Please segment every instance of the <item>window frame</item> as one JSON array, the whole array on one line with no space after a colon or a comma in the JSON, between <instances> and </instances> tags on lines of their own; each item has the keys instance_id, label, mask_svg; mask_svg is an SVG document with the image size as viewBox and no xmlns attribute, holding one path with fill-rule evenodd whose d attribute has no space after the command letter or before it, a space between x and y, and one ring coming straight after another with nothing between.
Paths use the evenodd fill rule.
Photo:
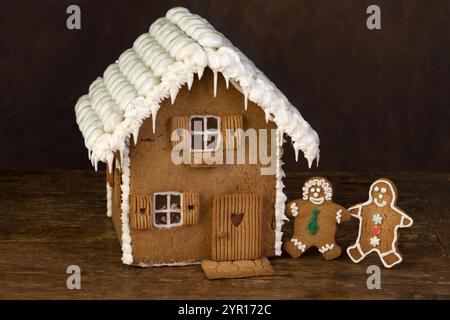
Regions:
<instances>
[{"instance_id":1,"label":"window frame","mask_svg":"<svg viewBox=\"0 0 450 320\"><path fill-rule=\"evenodd\" d=\"M193 153L198 153L217 152L220 148L222 142L221 127L221 117L214 115L191 115L189 118L189 122L190 142L189 140L190 151ZM201 134L202 138L202 149L194 149L192 145L192 136ZM201 118L203 122L203 130L197 131L192 128L192 118ZM208 137L213 135L217 136L216 145L214 149L206 149L208 142ZM217 122L217 129L208 129L207 123L209 118L214 118Z\"/></svg>"},{"instance_id":2,"label":"window frame","mask_svg":"<svg viewBox=\"0 0 450 320\"><path fill-rule=\"evenodd\" d=\"M153 193L153 206L152 211L153 219L153 226L160 229L164 228L166 229L183 226L184 225L183 208L183 193L176 191L169 191L167 192L157 192ZM156 209L156 196L164 196L168 197L166 199L168 205L166 209ZM171 200L171 196L180 196L180 209L170 209ZM156 213L166 213L168 224L156 224ZM180 222L176 223L171 223L171 218L169 213L174 212L180 213Z\"/></svg>"}]
</instances>

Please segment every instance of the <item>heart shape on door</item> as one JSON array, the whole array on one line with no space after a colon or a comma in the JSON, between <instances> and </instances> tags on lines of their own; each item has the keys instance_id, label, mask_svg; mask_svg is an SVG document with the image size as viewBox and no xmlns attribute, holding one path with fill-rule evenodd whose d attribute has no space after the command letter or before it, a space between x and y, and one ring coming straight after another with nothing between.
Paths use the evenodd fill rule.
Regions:
<instances>
[{"instance_id":1,"label":"heart shape on door","mask_svg":"<svg viewBox=\"0 0 450 320\"><path fill-rule=\"evenodd\" d=\"M239 214L232 213L231 216L231 221L236 228L242 221L243 217L243 213L239 213Z\"/></svg>"}]
</instances>

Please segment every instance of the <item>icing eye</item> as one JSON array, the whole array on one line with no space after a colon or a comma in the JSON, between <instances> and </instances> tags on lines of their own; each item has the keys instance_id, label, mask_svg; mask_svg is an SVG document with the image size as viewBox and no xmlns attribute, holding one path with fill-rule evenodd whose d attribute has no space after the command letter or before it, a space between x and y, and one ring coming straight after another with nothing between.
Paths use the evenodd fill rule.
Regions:
<instances>
[{"instance_id":1,"label":"icing eye","mask_svg":"<svg viewBox=\"0 0 450 320\"><path fill-rule=\"evenodd\" d=\"M312 188L310 190L311 193L315 192L315 190L316 189Z\"/></svg>"},{"instance_id":2,"label":"icing eye","mask_svg":"<svg viewBox=\"0 0 450 320\"><path fill-rule=\"evenodd\" d=\"M316 188L316 192L320 192L322 190L320 188Z\"/></svg>"},{"instance_id":3,"label":"icing eye","mask_svg":"<svg viewBox=\"0 0 450 320\"><path fill-rule=\"evenodd\" d=\"M387 192L387 189L383 187L382 189L381 187L381 191L383 194Z\"/></svg>"},{"instance_id":4,"label":"icing eye","mask_svg":"<svg viewBox=\"0 0 450 320\"><path fill-rule=\"evenodd\" d=\"M377 192L381 189L377 186L375 186L374 191Z\"/></svg>"}]
</instances>

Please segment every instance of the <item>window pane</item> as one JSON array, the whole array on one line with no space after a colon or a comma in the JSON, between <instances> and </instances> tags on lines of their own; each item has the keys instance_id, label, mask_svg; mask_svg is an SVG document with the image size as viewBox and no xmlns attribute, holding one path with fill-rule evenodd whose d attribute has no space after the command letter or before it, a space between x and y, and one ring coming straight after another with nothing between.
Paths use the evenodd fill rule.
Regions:
<instances>
[{"instance_id":1,"label":"window pane","mask_svg":"<svg viewBox=\"0 0 450 320\"><path fill-rule=\"evenodd\" d=\"M181 213L179 212L171 212L170 214L171 224L177 224L181 222Z\"/></svg>"},{"instance_id":2,"label":"window pane","mask_svg":"<svg viewBox=\"0 0 450 320\"><path fill-rule=\"evenodd\" d=\"M181 200L179 195L171 195L170 198L170 209L174 210L178 210L181 209L181 204L180 206Z\"/></svg>"},{"instance_id":3,"label":"window pane","mask_svg":"<svg viewBox=\"0 0 450 320\"><path fill-rule=\"evenodd\" d=\"M203 134L193 134L191 137L191 148L195 150L202 150L203 148Z\"/></svg>"},{"instance_id":4,"label":"window pane","mask_svg":"<svg viewBox=\"0 0 450 320\"><path fill-rule=\"evenodd\" d=\"M217 119L212 117L208 117L207 120L207 130L216 129L218 129L218 121Z\"/></svg>"},{"instance_id":5,"label":"window pane","mask_svg":"<svg viewBox=\"0 0 450 320\"><path fill-rule=\"evenodd\" d=\"M191 130L194 131L203 131L203 118L198 117L194 117L192 118L191 119Z\"/></svg>"},{"instance_id":6,"label":"window pane","mask_svg":"<svg viewBox=\"0 0 450 320\"><path fill-rule=\"evenodd\" d=\"M209 150L215 150L217 146L218 140L218 134L209 134L207 137L207 142L206 149Z\"/></svg>"},{"instance_id":7,"label":"window pane","mask_svg":"<svg viewBox=\"0 0 450 320\"><path fill-rule=\"evenodd\" d=\"M155 224L158 225L167 225L167 213L165 212L156 212L155 215Z\"/></svg>"},{"instance_id":8,"label":"window pane","mask_svg":"<svg viewBox=\"0 0 450 320\"><path fill-rule=\"evenodd\" d=\"M158 210L163 210L167 209L167 195L156 195L155 198L155 209Z\"/></svg>"}]
</instances>

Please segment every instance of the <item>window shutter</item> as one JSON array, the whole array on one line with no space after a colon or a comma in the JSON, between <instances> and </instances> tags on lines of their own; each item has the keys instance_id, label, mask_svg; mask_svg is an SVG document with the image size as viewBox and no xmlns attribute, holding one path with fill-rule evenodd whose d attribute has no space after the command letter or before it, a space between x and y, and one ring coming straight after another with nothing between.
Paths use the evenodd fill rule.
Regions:
<instances>
[{"instance_id":1,"label":"window shutter","mask_svg":"<svg viewBox=\"0 0 450 320\"><path fill-rule=\"evenodd\" d=\"M187 225L194 225L198 223L199 221L199 193L189 192L183 192L183 214L184 224Z\"/></svg>"},{"instance_id":2,"label":"window shutter","mask_svg":"<svg viewBox=\"0 0 450 320\"><path fill-rule=\"evenodd\" d=\"M240 145L242 139L236 131L239 129L243 130L243 115L227 115L222 117L222 132L224 143L224 147L227 149L237 149ZM233 130L233 135L227 137L227 130Z\"/></svg>"},{"instance_id":3,"label":"window shutter","mask_svg":"<svg viewBox=\"0 0 450 320\"><path fill-rule=\"evenodd\" d=\"M189 126L189 118L184 116L176 116L171 118L171 123L170 128L171 128L169 137L172 142L173 146L174 146L178 144L181 138L183 138L184 144L184 150L188 150L189 144L188 145L189 139L189 134L188 136ZM172 139L172 133L176 130L177 132L177 137L173 142ZM182 129L186 130L183 133Z\"/></svg>"},{"instance_id":4,"label":"window shutter","mask_svg":"<svg viewBox=\"0 0 450 320\"><path fill-rule=\"evenodd\" d=\"M149 229L152 224L152 195L130 195L130 220L131 228L141 230Z\"/></svg>"}]
</instances>

